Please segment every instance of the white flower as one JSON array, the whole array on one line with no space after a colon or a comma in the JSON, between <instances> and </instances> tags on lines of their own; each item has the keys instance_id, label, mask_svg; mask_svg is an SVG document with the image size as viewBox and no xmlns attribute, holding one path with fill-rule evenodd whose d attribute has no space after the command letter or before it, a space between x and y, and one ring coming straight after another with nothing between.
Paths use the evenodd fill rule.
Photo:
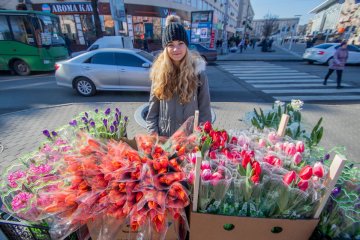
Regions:
<instances>
[{"instance_id":1,"label":"white flower","mask_svg":"<svg viewBox=\"0 0 360 240\"><path fill-rule=\"evenodd\" d=\"M302 110L302 106L305 104L300 100L298 100L292 99L291 101L291 105L294 110L294 111L298 111Z\"/></svg>"},{"instance_id":2,"label":"white flower","mask_svg":"<svg viewBox=\"0 0 360 240\"><path fill-rule=\"evenodd\" d=\"M280 107L284 106L285 103L280 101L281 100L276 100L274 103L274 107L277 108L280 106Z\"/></svg>"}]
</instances>

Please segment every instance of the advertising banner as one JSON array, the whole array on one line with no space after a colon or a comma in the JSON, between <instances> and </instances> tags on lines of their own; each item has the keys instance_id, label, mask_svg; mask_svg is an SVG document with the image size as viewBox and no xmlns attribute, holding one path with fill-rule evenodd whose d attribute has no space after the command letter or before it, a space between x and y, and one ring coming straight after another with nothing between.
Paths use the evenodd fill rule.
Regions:
<instances>
[{"instance_id":1,"label":"advertising banner","mask_svg":"<svg viewBox=\"0 0 360 240\"><path fill-rule=\"evenodd\" d=\"M213 11L197 11L195 12L191 12L191 27L190 38L191 43L199 43L209 48L211 44L212 31L213 25Z\"/></svg>"}]
</instances>

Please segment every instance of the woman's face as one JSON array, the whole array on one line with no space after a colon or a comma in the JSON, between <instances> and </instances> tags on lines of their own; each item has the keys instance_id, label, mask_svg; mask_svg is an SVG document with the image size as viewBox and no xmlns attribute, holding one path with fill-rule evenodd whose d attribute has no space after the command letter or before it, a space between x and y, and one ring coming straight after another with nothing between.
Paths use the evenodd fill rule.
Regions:
<instances>
[{"instance_id":1,"label":"woman's face","mask_svg":"<svg viewBox=\"0 0 360 240\"><path fill-rule=\"evenodd\" d=\"M186 44L182 41L173 41L169 43L166 48L167 50L167 52L172 61L176 64L180 63L180 62L184 57L186 54L187 48Z\"/></svg>"}]
</instances>

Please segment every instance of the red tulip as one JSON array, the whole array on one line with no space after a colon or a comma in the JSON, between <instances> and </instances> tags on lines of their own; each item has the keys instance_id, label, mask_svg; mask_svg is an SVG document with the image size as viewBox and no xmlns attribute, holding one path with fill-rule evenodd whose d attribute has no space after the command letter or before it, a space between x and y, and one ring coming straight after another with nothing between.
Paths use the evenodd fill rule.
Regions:
<instances>
[{"instance_id":1,"label":"red tulip","mask_svg":"<svg viewBox=\"0 0 360 240\"><path fill-rule=\"evenodd\" d=\"M217 158L216 153L215 151L211 151L209 154L209 157L212 159L216 159Z\"/></svg>"},{"instance_id":2,"label":"red tulip","mask_svg":"<svg viewBox=\"0 0 360 240\"><path fill-rule=\"evenodd\" d=\"M298 183L299 190L300 188L302 191L306 191L308 187L308 181L300 180Z\"/></svg>"},{"instance_id":3,"label":"red tulip","mask_svg":"<svg viewBox=\"0 0 360 240\"><path fill-rule=\"evenodd\" d=\"M254 161L252 165L252 167L254 171L254 175L256 175L260 176L261 172L261 168L259 163L260 162Z\"/></svg>"},{"instance_id":4,"label":"red tulip","mask_svg":"<svg viewBox=\"0 0 360 240\"><path fill-rule=\"evenodd\" d=\"M237 144L238 140L236 137L232 137L230 141L231 144Z\"/></svg>"},{"instance_id":5,"label":"red tulip","mask_svg":"<svg viewBox=\"0 0 360 240\"><path fill-rule=\"evenodd\" d=\"M321 178L324 176L324 169L322 163L318 162L316 162L313 168L313 174L318 177Z\"/></svg>"},{"instance_id":6,"label":"red tulip","mask_svg":"<svg viewBox=\"0 0 360 240\"><path fill-rule=\"evenodd\" d=\"M295 171L291 171L287 173L286 173L283 178L283 182L288 185L289 185L294 181L296 180L296 175Z\"/></svg>"},{"instance_id":7,"label":"red tulip","mask_svg":"<svg viewBox=\"0 0 360 240\"><path fill-rule=\"evenodd\" d=\"M308 164L307 166L303 167L300 172L299 175L299 176L302 180L306 180L310 179L313 173L312 169Z\"/></svg>"},{"instance_id":8,"label":"red tulip","mask_svg":"<svg viewBox=\"0 0 360 240\"><path fill-rule=\"evenodd\" d=\"M295 164L296 165L300 164L302 160L302 157L300 152L296 152L294 156L293 157L293 161Z\"/></svg>"},{"instance_id":9,"label":"red tulip","mask_svg":"<svg viewBox=\"0 0 360 240\"><path fill-rule=\"evenodd\" d=\"M212 126L210 122L208 121L206 122L205 122L204 126L204 130L206 133L210 133L211 129L212 131Z\"/></svg>"},{"instance_id":10,"label":"red tulip","mask_svg":"<svg viewBox=\"0 0 360 240\"><path fill-rule=\"evenodd\" d=\"M260 182L260 176L258 175L254 175L250 178L253 183L255 183L255 184Z\"/></svg>"}]
</instances>

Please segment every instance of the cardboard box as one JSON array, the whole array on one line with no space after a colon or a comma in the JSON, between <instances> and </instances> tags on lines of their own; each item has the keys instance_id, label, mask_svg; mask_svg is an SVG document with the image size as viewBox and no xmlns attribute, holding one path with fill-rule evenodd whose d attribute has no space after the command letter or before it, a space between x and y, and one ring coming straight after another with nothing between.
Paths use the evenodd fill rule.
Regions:
<instances>
[{"instance_id":1,"label":"cardboard box","mask_svg":"<svg viewBox=\"0 0 360 240\"><path fill-rule=\"evenodd\" d=\"M190 217L190 240L240 240L308 240L318 223L318 219L301 220L281 219L261 218L241 217L206 214L191 212ZM232 224L233 229L225 230L224 225L227 224Z\"/></svg>"},{"instance_id":2,"label":"cardboard box","mask_svg":"<svg viewBox=\"0 0 360 240\"><path fill-rule=\"evenodd\" d=\"M109 217L105 218L99 218L94 221L90 221L87 225L92 240L137 240L138 231L135 232L131 230L129 224L123 224L119 230L119 225L116 219ZM178 240L178 235L175 230L175 226L172 221L168 220L168 229L166 233L165 240ZM101 231L106 232L106 236L110 238L108 239L101 238ZM145 239L148 240L156 240L161 239L157 236L152 239Z\"/></svg>"}]
</instances>

